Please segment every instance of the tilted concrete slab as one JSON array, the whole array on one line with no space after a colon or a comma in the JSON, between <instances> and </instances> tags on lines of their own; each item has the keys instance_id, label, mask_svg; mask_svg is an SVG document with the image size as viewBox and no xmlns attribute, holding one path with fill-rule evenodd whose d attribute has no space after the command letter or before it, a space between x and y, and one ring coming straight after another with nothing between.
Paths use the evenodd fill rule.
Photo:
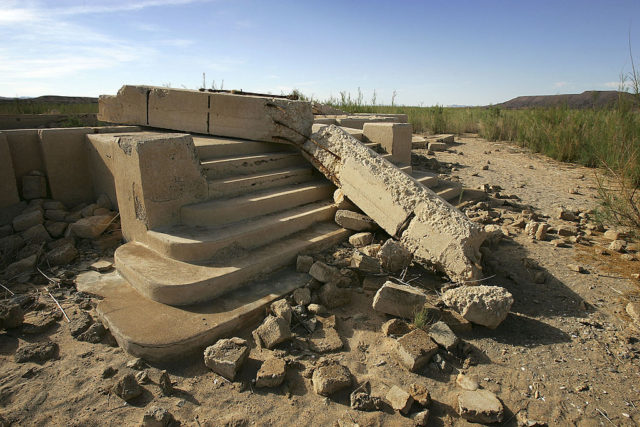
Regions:
<instances>
[{"instance_id":1,"label":"tilted concrete slab","mask_svg":"<svg viewBox=\"0 0 640 427\"><path fill-rule=\"evenodd\" d=\"M346 196L389 234L398 238L413 252L415 259L432 264L449 275L452 280L460 282L478 279L481 275L479 248L486 236L480 227L472 222L458 210L431 191L337 127L332 125L324 128L311 136L311 140L304 144L304 151L326 176L340 186Z\"/></svg>"},{"instance_id":2,"label":"tilted concrete slab","mask_svg":"<svg viewBox=\"0 0 640 427\"><path fill-rule=\"evenodd\" d=\"M150 126L181 131L192 132L260 141L301 144L309 135L313 121L311 103L278 98L187 90L148 86L123 86L115 96L100 96L98 119L109 122Z\"/></svg>"}]
</instances>

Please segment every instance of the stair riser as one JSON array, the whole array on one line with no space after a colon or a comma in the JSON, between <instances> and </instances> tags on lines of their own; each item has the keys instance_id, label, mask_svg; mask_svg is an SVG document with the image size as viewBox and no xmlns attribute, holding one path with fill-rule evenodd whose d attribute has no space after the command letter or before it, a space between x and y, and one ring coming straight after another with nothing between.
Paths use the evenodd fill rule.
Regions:
<instances>
[{"instance_id":1,"label":"stair riser","mask_svg":"<svg viewBox=\"0 0 640 427\"><path fill-rule=\"evenodd\" d=\"M285 237L309 227L315 223L325 221L331 221L335 215L336 207L330 206L315 211L310 214L289 219L285 221L275 220L264 227L217 241L201 242L183 242L167 241L152 233L149 234L148 246L162 255L181 261L189 262L213 259L226 248L237 247L247 250L254 249Z\"/></svg>"},{"instance_id":2,"label":"stair riser","mask_svg":"<svg viewBox=\"0 0 640 427\"><path fill-rule=\"evenodd\" d=\"M332 194L335 188L330 185L323 185L305 190L271 197L258 200L245 200L241 202L233 203L231 200L226 203L221 203L217 206L209 209L199 208L193 208L187 205L181 209L181 219L183 224L191 226L218 226L248 219L288 209L329 198Z\"/></svg>"},{"instance_id":3,"label":"stair riser","mask_svg":"<svg viewBox=\"0 0 640 427\"><path fill-rule=\"evenodd\" d=\"M297 184L307 182L314 178L313 169L309 168L266 176L257 177L224 182L218 181L209 181L209 199L225 197L230 197L246 193L263 190L279 186Z\"/></svg>"},{"instance_id":4,"label":"stair riser","mask_svg":"<svg viewBox=\"0 0 640 427\"><path fill-rule=\"evenodd\" d=\"M453 187L441 191L437 191L436 194L437 194L445 200L451 202L457 202L457 200L460 196L462 192L462 189L457 187Z\"/></svg>"},{"instance_id":5,"label":"stair riser","mask_svg":"<svg viewBox=\"0 0 640 427\"><path fill-rule=\"evenodd\" d=\"M425 177L423 178L417 179L417 181L427 188L432 188L436 187L439 183L439 179L436 177Z\"/></svg>"},{"instance_id":6,"label":"stair riser","mask_svg":"<svg viewBox=\"0 0 640 427\"><path fill-rule=\"evenodd\" d=\"M284 153L281 155L275 155L268 158L250 159L239 158L226 161L217 161L214 163L202 163L202 166L208 179L228 178L233 176L248 175L290 167L302 167L310 165L304 158L297 153Z\"/></svg>"},{"instance_id":7,"label":"stair riser","mask_svg":"<svg viewBox=\"0 0 640 427\"><path fill-rule=\"evenodd\" d=\"M295 151L294 147L284 144L249 141L243 141L239 143L234 142L226 144L222 143L218 144L204 145L200 145L196 147L198 155L201 161L204 161L221 157L256 154L267 152L288 151Z\"/></svg>"}]
</instances>

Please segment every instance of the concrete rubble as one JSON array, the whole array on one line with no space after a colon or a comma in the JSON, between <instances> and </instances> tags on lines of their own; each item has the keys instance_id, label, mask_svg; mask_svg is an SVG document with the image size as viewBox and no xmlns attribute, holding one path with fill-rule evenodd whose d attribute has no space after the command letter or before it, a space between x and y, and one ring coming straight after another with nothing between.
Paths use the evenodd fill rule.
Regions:
<instances>
[{"instance_id":1,"label":"concrete rubble","mask_svg":"<svg viewBox=\"0 0 640 427\"><path fill-rule=\"evenodd\" d=\"M326 360L319 364L313 372L312 380L314 391L318 394L324 396L329 396L340 390L351 386L352 382L352 375L348 368L334 361Z\"/></svg>"},{"instance_id":2,"label":"concrete rubble","mask_svg":"<svg viewBox=\"0 0 640 427\"><path fill-rule=\"evenodd\" d=\"M477 390L473 391L463 391L458 397L458 410L461 417L471 422L487 424L502 422L504 417L504 409L502 404L498 398L491 392L487 390Z\"/></svg>"},{"instance_id":3,"label":"concrete rubble","mask_svg":"<svg viewBox=\"0 0 640 427\"><path fill-rule=\"evenodd\" d=\"M284 380L286 373L286 362L282 359L273 357L264 361L261 366L256 375L256 379L255 383L256 387L261 388L263 387L268 388L277 387L281 385Z\"/></svg>"},{"instance_id":4,"label":"concrete rubble","mask_svg":"<svg viewBox=\"0 0 640 427\"><path fill-rule=\"evenodd\" d=\"M250 349L246 340L235 337L234 338L218 340L215 344L206 348L204 352L204 362L207 367L216 373L230 380L234 379L236 374L248 357Z\"/></svg>"},{"instance_id":5,"label":"concrete rubble","mask_svg":"<svg viewBox=\"0 0 640 427\"><path fill-rule=\"evenodd\" d=\"M464 286L448 290L442 296L442 301L448 306L454 309L469 321L489 328L494 329L506 318L513 303L513 297L506 289L496 286L491 286L482 285L478 286Z\"/></svg>"}]
</instances>

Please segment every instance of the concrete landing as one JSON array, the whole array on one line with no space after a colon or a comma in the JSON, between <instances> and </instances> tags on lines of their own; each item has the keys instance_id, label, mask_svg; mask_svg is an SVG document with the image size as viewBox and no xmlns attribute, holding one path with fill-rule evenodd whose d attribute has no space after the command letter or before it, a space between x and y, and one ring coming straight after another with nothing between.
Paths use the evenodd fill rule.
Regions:
<instances>
[{"instance_id":1,"label":"concrete landing","mask_svg":"<svg viewBox=\"0 0 640 427\"><path fill-rule=\"evenodd\" d=\"M95 272L82 273L77 279L78 290L98 295L104 298L97 306L97 311L100 318L109 329L119 344L126 352L150 361L161 362L197 353L220 338L228 336L234 331L244 327L249 327L264 316L265 307L275 300L296 288L304 285L308 279L308 275L294 272L293 269L286 269L259 280L248 283L244 286L219 298L203 304L184 307L173 307L149 300L140 294L124 279L116 272L105 275Z\"/></svg>"}]
</instances>

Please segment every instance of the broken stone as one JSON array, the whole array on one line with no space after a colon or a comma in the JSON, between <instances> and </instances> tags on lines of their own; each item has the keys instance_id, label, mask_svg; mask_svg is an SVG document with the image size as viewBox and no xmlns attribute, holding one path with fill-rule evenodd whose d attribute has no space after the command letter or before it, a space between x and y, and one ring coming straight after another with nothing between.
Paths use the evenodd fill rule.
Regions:
<instances>
[{"instance_id":1,"label":"broken stone","mask_svg":"<svg viewBox=\"0 0 640 427\"><path fill-rule=\"evenodd\" d=\"M291 323L292 315L292 311L291 307L286 300L282 299L278 300L271 304L271 312L276 316L284 319L289 324Z\"/></svg>"},{"instance_id":2,"label":"broken stone","mask_svg":"<svg viewBox=\"0 0 640 427\"><path fill-rule=\"evenodd\" d=\"M464 390L473 391L478 390L479 386L477 378L459 373L456 378L456 384Z\"/></svg>"},{"instance_id":3,"label":"broken stone","mask_svg":"<svg viewBox=\"0 0 640 427\"><path fill-rule=\"evenodd\" d=\"M454 333L458 334L470 332L472 329L472 323L465 319L462 315L455 311L450 309L442 309L441 312L441 318L451 329Z\"/></svg>"},{"instance_id":4,"label":"broken stone","mask_svg":"<svg viewBox=\"0 0 640 427\"><path fill-rule=\"evenodd\" d=\"M49 341L43 341L45 342L30 343L22 345L16 352L14 356L16 362L21 363L32 362L41 364L56 357L58 353L58 346L56 343Z\"/></svg>"},{"instance_id":5,"label":"broken stone","mask_svg":"<svg viewBox=\"0 0 640 427\"><path fill-rule=\"evenodd\" d=\"M568 210L563 207L559 207L556 211L556 217L563 220L568 221L574 221L576 220L576 216L574 212Z\"/></svg>"},{"instance_id":6,"label":"broken stone","mask_svg":"<svg viewBox=\"0 0 640 427\"><path fill-rule=\"evenodd\" d=\"M145 413L141 422L140 427L169 427L177 424L174 417L170 412L163 408L156 406L151 406Z\"/></svg>"},{"instance_id":7,"label":"broken stone","mask_svg":"<svg viewBox=\"0 0 640 427\"><path fill-rule=\"evenodd\" d=\"M66 222L49 222L45 224L45 228L51 237L56 238L62 237L64 234L68 225Z\"/></svg>"},{"instance_id":8,"label":"broken stone","mask_svg":"<svg viewBox=\"0 0 640 427\"><path fill-rule=\"evenodd\" d=\"M72 317L69 327L70 333L74 338L79 336L79 335L87 330L92 324L93 320L89 314L83 311L79 311Z\"/></svg>"},{"instance_id":9,"label":"broken stone","mask_svg":"<svg viewBox=\"0 0 640 427\"><path fill-rule=\"evenodd\" d=\"M407 333L411 330L409 326L405 321L398 319L393 318L384 323L381 328L382 332L385 336L397 335L403 335Z\"/></svg>"},{"instance_id":10,"label":"broken stone","mask_svg":"<svg viewBox=\"0 0 640 427\"><path fill-rule=\"evenodd\" d=\"M442 142L429 142L428 145L428 150L436 152L437 151L445 151L447 147L446 143Z\"/></svg>"},{"instance_id":11,"label":"broken stone","mask_svg":"<svg viewBox=\"0 0 640 427\"><path fill-rule=\"evenodd\" d=\"M204 363L211 370L229 380L233 380L236 374L249 355L249 347L247 341L237 337L227 339L220 339L213 345L206 348L204 352Z\"/></svg>"},{"instance_id":12,"label":"broken stone","mask_svg":"<svg viewBox=\"0 0 640 427\"><path fill-rule=\"evenodd\" d=\"M623 240L618 239L613 241L612 241L608 247L609 250L616 252L623 252L626 246L627 242Z\"/></svg>"},{"instance_id":13,"label":"broken stone","mask_svg":"<svg viewBox=\"0 0 640 427\"><path fill-rule=\"evenodd\" d=\"M351 300L352 295L350 289L340 288L338 287L335 281L332 281L322 286L319 291L319 298L323 305L328 308L334 308L349 304Z\"/></svg>"},{"instance_id":14,"label":"broken stone","mask_svg":"<svg viewBox=\"0 0 640 427\"><path fill-rule=\"evenodd\" d=\"M364 273L372 274L376 274L380 273L380 263L378 259L363 254L356 250L353 254L351 258L351 262L350 266L359 270Z\"/></svg>"},{"instance_id":15,"label":"broken stone","mask_svg":"<svg viewBox=\"0 0 640 427\"><path fill-rule=\"evenodd\" d=\"M450 351L454 349L459 344L459 339L446 323L442 321L438 321L432 325L429 329L429 336L439 345Z\"/></svg>"},{"instance_id":16,"label":"broken stone","mask_svg":"<svg viewBox=\"0 0 640 427\"><path fill-rule=\"evenodd\" d=\"M165 370L163 370L158 381L158 384L163 395L167 396L171 396L174 392L174 388L171 380L169 375L168 374Z\"/></svg>"},{"instance_id":17,"label":"broken stone","mask_svg":"<svg viewBox=\"0 0 640 427\"><path fill-rule=\"evenodd\" d=\"M388 392L386 396L386 399L390 404L393 409L403 414L407 414L409 411L413 403L413 399L409 393L399 387L394 385Z\"/></svg>"},{"instance_id":18,"label":"broken stone","mask_svg":"<svg viewBox=\"0 0 640 427\"><path fill-rule=\"evenodd\" d=\"M127 362L126 366L131 369L139 371L144 370L147 366L146 362L141 358L136 358Z\"/></svg>"},{"instance_id":19,"label":"broken stone","mask_svg":"<svg viewBox=\"0 0 640 427\"><path fill-rule=\"evenodd\" d=\"M328 396L340 390L351 386L352 376L348 368L334 361L327 361L313 371L312 381L315 393L324 396Z\"/></svg>"},{"instance_id":20,"label":"broken stone","mask_svg":"<svg viewBox=\"0 0 640 427\"><path fill-rule=\"evenodd\" d=\"M638 302L630 302L626 305L625 309L627 313L635 322L640 324L640 303Z\"/></svg>"},{"instance_id":21,"label":"broken stone","mask_svg":"<svg viewBox=\"0 0 640 427\"><path fill-rule=\"evenodd\" d=\"M359 248L359 251L364 254L372 257L376 257L379 252L381 248L381 244L371 244L366 246Z\"/></svg>"},{"instance_id":22,"label":"broken stone","mask_svg":"<svg viewBox=\"0 0 640 427\"><path fill-rule=\"evenodd\" d=\"M0 304L0 329L10 329L19 327L23 324L24 320L24 313L20 305L15 303L8 303L4 304Z\"/></svg>"},{"instance_id":23,"label":"broken stone","mask_svg":"<svg viewBox=\"0 0 640 427\"><path fill-rule=\"evenodd\" d=\"M323 283L327 283L333 280L339 276L339 270L320 261L316 261L310 268L309 273L312 277L319 281Z\"/></svg>"},{"instance_id":24,"label":"broken stone","mask_svg":"<svg viewBox=\"0 0 640 427\"><path fill-rule=\"evenodd\" d=\"M38 224L42 224L44 222L41 210L35 210L28 212L24 213L14 218L12 222L13 228L16 232L20 232L28 229Z\"/></svg>"},{"instance_id":25,"label":"broken stone","mask_svg":"<svg viewBox=\"0 0 640 427\"><path fill-rule=\"evenodd\" d=\"M416 426L427 426L428 424L430 412L429 410L424 410L419 412L418 412L413 415L412 418Z\"/></svg>"},{"instance_id":26,"label":"broken stone","mask_svg":"<svg viewBox=\"0 0 640 427\"><path fill-rule=\"evenodd\" d=\"M569 270L579 273L583 274L587 272L588 271L581 266L582 265L574 264L568 264L567 266Z\"/></svg>"},{"instance_id":27,"label":"broken stone","mask_svg":"<svg viewBox=\"0 0 640 427\"><path fill-rule=\"evenodd\" d=\"M365 215L355 212L347 210L337 210L335 217L335 222L340 226L346 229L354 231L366 231L373 230L376 225L372 219Z\"/></svg>"},{"instance_id":28,"label":"broken stone","mask_svg":"<svg viewBox=\"0 0 640 427\"><path fill-rule=\"evenodd\" d=\"M413 319L416 313L420 312L427 301L426 295L419 289L408 285L398 284L388 281L377 291L373 301L373 308L377 311L395 316L409 319Z\"/></svg>"},{"instance_id":29,"label":"broken stone","mask_svg":"<svg viewBox=\"0 0 640 427\"><path fill-rule=\"evenodd\" d=\"M94 239L100 236L105 231L112 221L112 217L108 215L103 216L92 216L78 220L69 226L69 229L72 234L77 237L90 239Z\"/></svg>"},{"instance_id":30,"label":"broken stone","mask_svg":"<svg viewBox=\"0 0 640 427\"><path fill-rule=\"evenodd\" d=\"M257 388L268 387L277 387L281 385L284 380L286 373L286 363L283 359L277 358L271 358L264 361L257 374L255 384Z\"/></svg>"},{"instance_id":31,"label":"broken stone","mask_svg":"<svg viewBox=\"0 0 640 427\"><path fill-rule=\"evenodd\" d=\"M37 260L37 254L35 254L30 256L19 261L13 263L8 266L5 271L7 277L15 277L23 275L30 273L34 271Z\"/></svg>"},{"instance_id":32,"label":"broken stone","mask_svg":"<svg viewBox=\"0 0 640 427\"><path fill-rule=\"evenodd\" d=\"M312 303L307 306L307 309L309 313L316 315L321 315L326 313L327 312L326 308L322 305Z\"/></svg>"},{"instance_id":33,"label":"broken stone","mask_svg":"<svg viewBox=\"0 0 640 427\"><path fill-rule=\"evenodd\" d=\"M607 230L603 235L605 238L613 241L618 240L622 237L622 233L620 231L614 230L610 229L612 230Z\"/></svg>"},{"instance_id":34,"label":"broken stone","mask_svg":"<svg viewBox=\"0 0 640 427\"><path fill-rule=\"evenodd\" d=\"M314 263L314 261L313 257L306 255L298 255L296 262L296 269L298 272L305 273L309 273L309 272L311 268Z\"/></svg>"},{"instance_id":35,"label":"broken stone","mask_svg":"<svg viewBox=\"0 0 640 427\"><path fill-rule=\"evenodd\" d=\"M480 285L481 286L464 286L448 290L442 297L442 301L448 306L454 309L458 312L466 319L471 322L494 329L506 318L513 303L513 297L507 290L501 287Z\"/></svg>"},{"instance_id":36,"label":"broken stone","mask_svg":"<svg viewBox=\"0 0 640 427\"><path fill-rule=\"evenodd\" d=\"M253 332L254 339L256 339L256 344L261 345L269 349L273 348L274 346L291 338L291 333L289 324L286 320L279 317L271 316L267 316L263 323L255 330Z\"/></svg>"},{"instance_id":37,"label":"broken stone","mask_svg":"<svg viewBox=\"0 0 640 427\"><path fill-rule=\"evenodd\" d=\"M88 205L81 209L81 216L85 218L93 216L96 209L98 208L96 204L92 203L93 204Z\"/></svg>"},{"instance_id":38,"label":"broken stone","mask_svg":"<svg viewBox=\"0 0 640 427\"><path fill-rule=\"evenodd\" d=\"M103 379L112 378L118 371L118 370L111 366L107 366L103 371L101 376Z\"/></svg>"},{"instance_id":39,"label":"broken stone","mask_svg":"<svg viewBox=\"0 0 640 427\"><path fill-rule=\"evenodd\" d=\"M139 384L147 384L151 383L151 380L146 370L141 370L135 374L135 377Z\"/></svg>"},{"instance_id":40,"label":"broken stone","mask_svg":"<svg viewBox=\"0 0 640 427\"><path fill-rule=\"evenodd\" d=\"M460 394L458 398L458 408L460 416L466 420L478 423L488 423L502 422L504 414L504 409L502 403L494 394L487 390L476 390L474 391L465 391Z\"/></svg>"},{"instance_id":41,"label":"broken stone","mask_svg":"<svg viewBox=\"0 0 640 427\"><path fill-rule=\"evenodd\" d=\"M549 228L548 224L544 223L540 223L535 233L535 239L540 241L545 240Z\"/></svg>"},{"instance_id":42,"label":"broken stone","mask_svg":"<svg viewBox=\"0 0 640 427\"><path fill-rule=\"evenodd\" d=\"M66 210L66 206L61 202L57 200L44 200L42 204L43 209L48 210Z\"/></svg>"},{"instance_id":43,"label":"broken stone","mask_svg":"<svg viewBox=\"0 0 640 427\"><path fill-rule=\"evenodd\" d=\"M142 394L142 389L138 383L134 375L129 373L120 378L117 382L113 387L113 392L119 397L125 401L130 401L134 399Z\"/></svg>"},{"instance_id":44,"label":"broken stone","mask_svg":"<svg viewBox=\"0 0 640 427\"><path fill-rule=\"evenodd\" d=\"M388 271L393 272L399 272L410 265L412 257L411 253L399 242L389 238L382 246L377 255L383 268Z\"/></svg>"},{"instance_id":45,"label":"broken stone","mask_svg":"<svg viewBox=\"0 0 640 427\"><path fill-rule=\"evenodd\" d=\"M100 273L104 273L109 271L113 269L113 264L111 261L105 260L100 260L91 264L90 268L95 271L99 272Z\"/></svg>"},{"instance_id":46,"label":"broken stone","mask_svg":"<svg viewBox=\"0 0 640 427\"><path fill-rule=\"evenodd\" d=\"M48 252L45 257L49 264L53 266L65 265L70 263L78 256L78 252L74 245L70 243L67 243Z\"/></svg>"},{"instance_id":47,"label":"broken stone","mask_svg":"<svg viewBox=\"0 0 640 427\"><path fill-rule=\"evenodd\" d=\"M349 243L356 248L366 246L372 243L373 239L373 234L369 232L363 232L357 233L349 237Z\"/></svg>"},{"instance_id":48,"label":"broken stone","mask_svg":"<svg viewBox=\"0 0 640 427\"><path fill-rule=\"evenodd\" d=\"M350 405L352 409L362 411L375 411L384 409L382 400L378 397L371 396L371 389L369 381L366 381L350 394Z\"/></svg>"},{"instance_id":49,"label":"broken stone","mask_svg":"<svg viewBox=\"0 0 640 427\"><path fill-rule=\"evenodd\" d=\"M43 224L38 224L22 232L22 237L26 243L40 244L51 241L52 239L48 232L46 230Z\"/></svg>"},{"instance_id":50,"label":"broken stone","mask_svg":"<svg viewBox=\"0 0 640 427\"><path fill-rule=\"evenodd\" d=\"M306 288L298 288L293 291L293 292L292 296L294 301L295 301L296 305L308 305L311 301L311 293L310 289Z\"/></svg>"},{"instance_id":51,"label":"broken stone","mask_svg":"<svg viewBox=\"0 0 640 427\"><path fill-rule=\"evenodd\" d=\"M431 398L430 393L424 385L416 383L412 383L409 388L409 393L415 401L423 407L426 408L431 404Z\"/></svg>"},{"instance_id":52,"label":"broken stone","mask_svg":"<svg viewBox=\"0 0 640 427\"><path fill-rule=\"evenodd\" d=\"M557 234L561 236L576 236L578 233L578 229L576 226L572 225L562 225L557 227Z\"/></svg>"},{"instance_id":53,"label":"broken stone","mask_svg":"<svg viewBox=\"0 0 640 427\"><path fill-rule=\"evenodd\" d=\"M327 318L319 318L319 320L321 327L314 330L308 339L310 349L315 352L320 353L325 353L339 350L343 347L343 343L338 332L335 328L335 316L331 316Z\"/></svg>"},{"instance_id":54,"label":"broken stone","mask_svg":"<svg viewBox=\"0 0 640 427\"><path fill-rule=\"evenodd\" d=\"M404 367L413 372L417 371L430 361L431 358L436 354L438 347L430 338L426 332L420 329L416 329L411 332L398 339L396 343L396 354L400 362Z\"/></svg>"},{"instance_id":55,"label":"broken stone","mask_svg":"<svg viewBox=\"0 0 640 427\"><path fill-rule=\"evenodd\" d=\"M44 217L48 220L58 222L63 222L65 218L68 213L64 210L46 210L45 213Z\"/></svg>"},{"instance_id":56,"label":"broken stone","mask_svg":"<svg viewBox=\"0 0 640 427\"><path fill-rule=\"evenodd\" d=\"M87 330L79 334L76 338L77 340L97 344L95 343L100 343L106 334L106 330L102 323L96 322L91 325Z\"/></svg>"}]
</instances>

